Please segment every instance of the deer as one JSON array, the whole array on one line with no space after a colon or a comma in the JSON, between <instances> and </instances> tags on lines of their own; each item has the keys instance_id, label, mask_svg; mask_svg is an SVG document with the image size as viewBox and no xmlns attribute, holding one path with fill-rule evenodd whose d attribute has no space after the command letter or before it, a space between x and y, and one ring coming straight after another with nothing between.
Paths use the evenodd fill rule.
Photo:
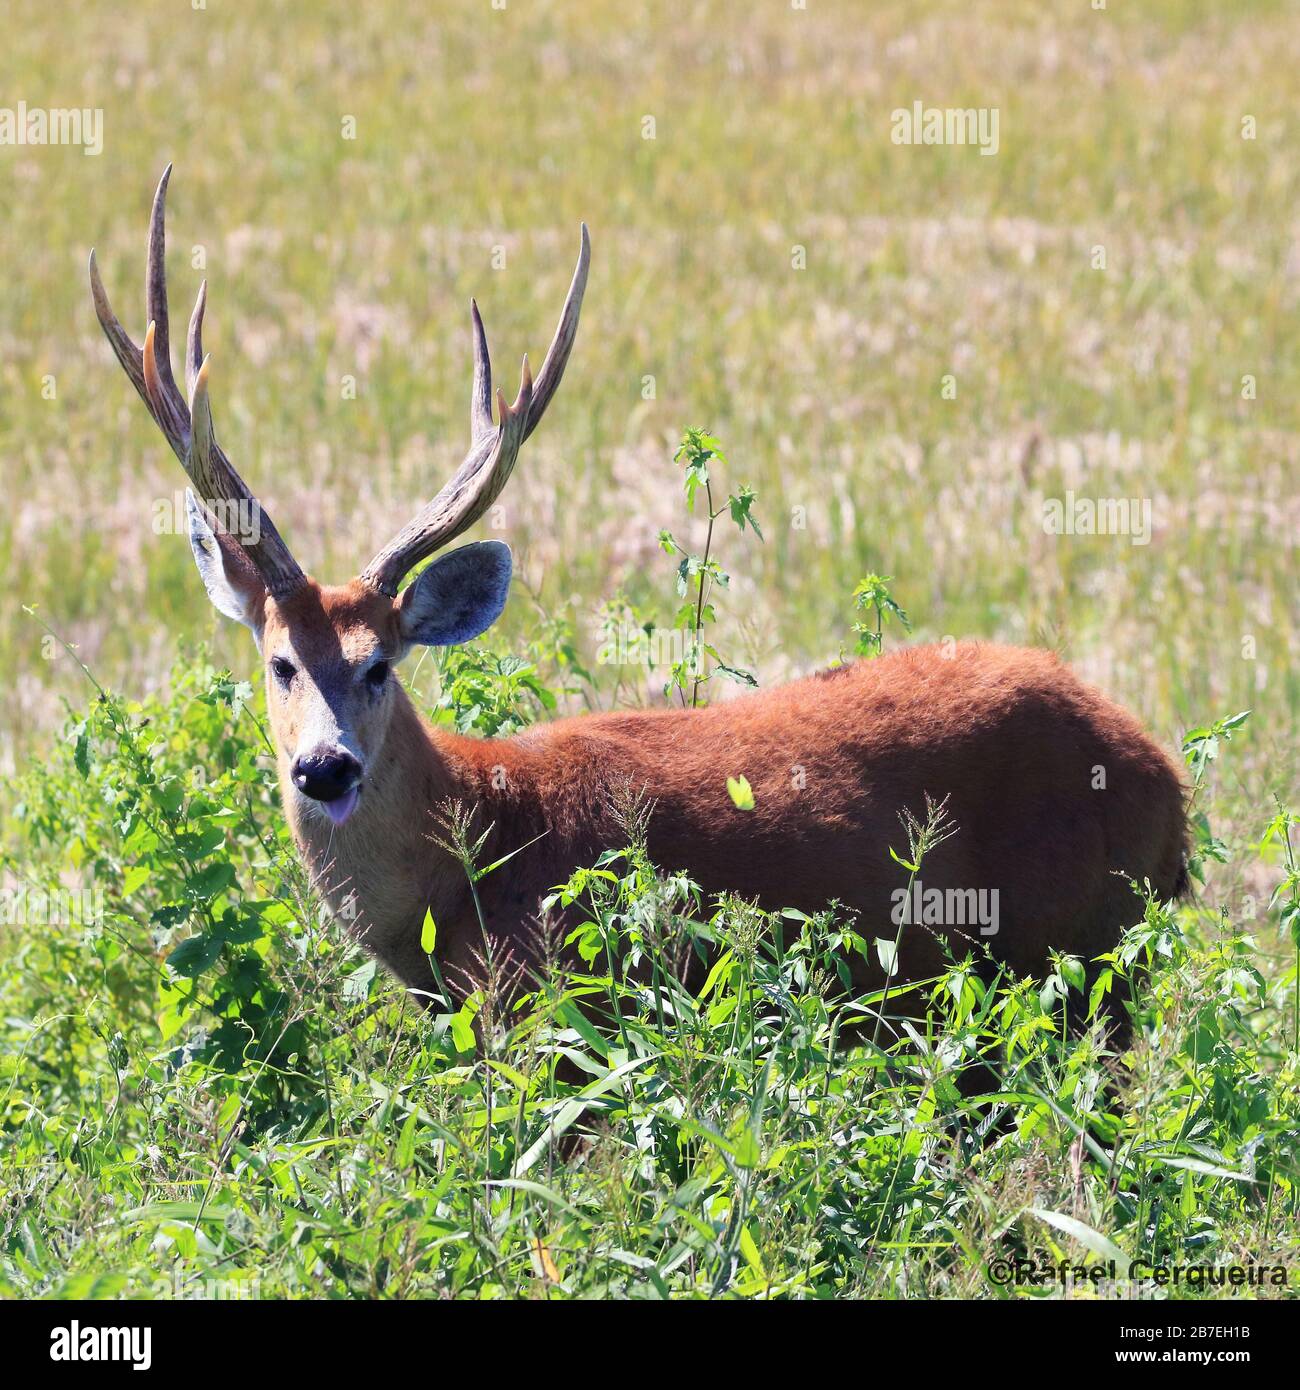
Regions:
<instances>
[{"instance_id":1,"label":"deer","mask_svg":"<svg viewBox=\"0 0 1300 1390\"><path fill-rule=\"evenodd\" d=\"M689 874L706 895L736 894L764 908L817 912L834 902L871 934L887 937L902 871L888 851L899 839L899 818L941 799L956 830L925 857L926 890L997 890L1000 911L988 954L998 967L1023 976L1041 972L1054 952L1093 961L1142 913L1135 885L1165 900L1186 890L1186 791L1176 765L1131 714L1079 679L1054 653L977 641L907 647L699 708L631 708L561 717L500 739L457 734L422 717L395 671L413 648L471 642L496 622L507 602L513 554L501 539L474 540L448 550L496 501L559 386L574 345L591 255L587 226L557 329L535 380L524 357L515 401L495 392L483 319L471 300L473 361L468 452L451 478L347 584L321 584L305 573L214 437L202 333L207 289L200 285L184 348L185 395L172 374L163 223L170 164L154 195L146 251L147 332L137 347L113 314L92 251L88 268L95 311L116 357L187 474L187 529L197 571L216 610L250 629L261 660L284 812L313 885L354 936L412 993L436 998L435 977L420 938L427 913L436 923L443 974L472 972L484 938L529 959L540 903L578 868L627 841L612 806L632 786L650 808L645 844L656 866ZM445 806L471 807L489 836L485 854L514 856L479 883L477 905L462 865L434 827ZM960 930L917 923L902 933L890 973L901 983L940 975ZM884 967L866 959L854 961L854 986L880 987ZM753 806L737 806L726 781L746 776ZM218 519L251 511L256 528L223 526Z\"/></svg>"}]
</instances>

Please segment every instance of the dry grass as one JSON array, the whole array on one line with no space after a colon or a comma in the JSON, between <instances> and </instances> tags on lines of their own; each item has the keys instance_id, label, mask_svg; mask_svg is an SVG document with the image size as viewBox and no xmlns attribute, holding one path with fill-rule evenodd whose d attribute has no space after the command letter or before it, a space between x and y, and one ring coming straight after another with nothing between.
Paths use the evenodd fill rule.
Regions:
<instances>
[{"instance_id":1,"label":"dry grass","mask_svg":"<svg viewBox=\"0 0 1300 1390\"><path fill-rule=\"evenodd\" d=\"M98 335L85 286L84 257L93 242L125 322L142 333L141 261L149 194L164 161L174 159L171 267L178 302L195 289L190 247L206 254L219 426L307 565L326 578L350 574L460 457L468 388L467 297L479 295L503 377L551 331L583 217L591 224L596 257L583 332L561 397L508 495L504 533L549 604L574 595L583 614L620 584L642 601L663 589L654 539L675 508L669 443L686 423L708 424L758 491L769 542L740 565L730 616L746 620L764 682L825 659L842 643L851 583L868 568L891 572L924 637L982 635L1055 644L1171 739L1186 724L1253 704L1251 793L1292 773L1300 686L1296 656L1300 364L1286 345L1296 316L1300 166L1288 55L1300 35L1294 4L1212 16L1191 2L1048 10L1026 3L861 6L820 2L807 9L693 4L666 21L651 5L465 4L416 15L389 5L135 6L109 23L87 3L11 27L0 62L0 90L29 104L102 106L105 152L6 147L5 275L0 286L0 452L7 499L0 539L13 589L0 626L2 762L39 750L76 683L67 659L48 661L18 602L37 603L112 684L135 690L161 681L176 634L210 633L235 669L250 669L251 650L211 616L181 537L153 534L154 507L183 481ZM1152 499L1153 542L1044 536L1037 499L1066 490ZM999 107L1000 151L892 145L889 112L913 102ZM1258 399L1239 398L1243 374L1257 376Z\"/></svg>"}]
</instances>

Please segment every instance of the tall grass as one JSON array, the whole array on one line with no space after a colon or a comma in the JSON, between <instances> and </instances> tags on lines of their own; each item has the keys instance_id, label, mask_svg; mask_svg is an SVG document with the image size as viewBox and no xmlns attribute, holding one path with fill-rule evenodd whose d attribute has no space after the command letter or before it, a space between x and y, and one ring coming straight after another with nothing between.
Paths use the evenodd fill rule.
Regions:
<instances>
[{"instance_id":1,"label":"tall grass","mask_svg":"<svg viewBox=\"0 0 1300 1390\"><path fill-rule=\"evenodd\" d=\"M529 958L514 958L484 932L476 970L449 985L440 970L437 922L426 914L422 939L438 984L426 1011L384 979L322 912L283 828L259 698L192 653L179 661L171 698L132 702L98 687L53 756L9 789L26 837L4 866L26 890L24 927L0 989L5 1024L2 1281L9 1293L227 1296L1044 1296L1059 1283L1007 1285L1008 1269L1069 1265L1068 1290L1129 1292L1157 1266L1194 1267L1173 1296L1222 1294L1232 1264L1251 1270L1237 1294L1287 1293L1300 1179L1296 969L1267 955L1278 931L1300 953L1300 894L1290 810L1278 805L1254 851L1275 880L1262 947L1226 917L1153 900L1114 950L1094 963L1056 955L1044 980L1016 979L963 945L932 980L892 978L906 916L891 939L837 911L767 913L736 897L707 900L687 876L649 860L645 832L653 809L632 786L614 811L626 844L576 871L541 908ZM539 618L530 660L472 647L443 659L432 718L480 733L510 732L554 704L554 683L576 678L563 625ZM1195 811L1194 873L1201 881L1235 855L1210 822L1210 777L1250 724L1245 712L1190 731L1184 742ZM450 804L432 832L459 861L471 884L509 863L482 864L477 808ZM958 831L937 804L922 823L904 816L890 854L914 878L933 846ZM902 614L879 575L858 586L859 639L879 653L884 613ZM59 916L69 866L102 895L82 921ZM681 700L721 659L704 643L665 691ZM877 956L887 984L865 995L851 987L854 956ZM678 573L723 576L718 559L684 555ZM699 450L684 450L688 496L705 487ZM675 618L694 639L704 600L687 596ZM1108 1025L1117 1013L1133 1021L1133 1041L1116 1049ZM710 963L702 988L682 986L692 954ZM720 447L710 438L708 494L720 488ZM581 670L587 698L601 699L601 679Z\"/></svg>"}]
</instances>

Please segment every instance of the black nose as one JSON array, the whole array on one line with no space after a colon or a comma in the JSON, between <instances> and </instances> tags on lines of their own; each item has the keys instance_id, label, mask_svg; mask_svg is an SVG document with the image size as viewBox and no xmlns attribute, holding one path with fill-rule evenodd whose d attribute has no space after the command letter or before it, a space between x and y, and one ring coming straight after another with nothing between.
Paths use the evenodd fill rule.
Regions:
<instances>
[{"instance_id":1,"label":"black nose","mask_svg":"<svg viewBox=\"0 0 1300 1390\"><path fill-rule=\"evenodd\" d=\"M331 752L314 753L296 758L292 764L291 775L294 783L304 795L319 801L331 801L343 796L361 780L362 768L357 759L344 750Z\"/></svg>"}]
</instances>

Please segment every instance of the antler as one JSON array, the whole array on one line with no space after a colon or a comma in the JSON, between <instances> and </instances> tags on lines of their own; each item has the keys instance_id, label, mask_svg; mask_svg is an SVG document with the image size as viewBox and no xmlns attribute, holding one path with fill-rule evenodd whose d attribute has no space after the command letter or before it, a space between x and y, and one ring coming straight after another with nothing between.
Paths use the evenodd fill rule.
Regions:
<instances>
[{"instance_id":1,"label":"antler","mask_svg":"<svg viewBox=\"0 0 1300 1390\"><path fill-rule=\"evenodd\" d=\"M363 582L391 597L396 595L399 582L412 566L465 531L491 506L511 474L519 448L541 419L562 378L574 341L589 268L590 244L586 224L582 225L579 257L556 332L534 384L526 355L523 360L521 385L513 406L507 406L503 393L497 391L499 424L493 424L491 367L485 333L477 305L471 301L474 348L474 369L471 394L471 447L452 479L372 560L360 576Z\"/></svg>"},{"instance_id":2,"label":"antler","mask_svg":"<svg viewBox=\"0 0 1300 1390\"><path fill-rule=\"evenodd\" d=\"M206 299L206 281L201 285L189 326L184 362L189 406L173 378L170 354L164 232L165 196L172 168L169 164L161 177L153 202L147 252L146 300L149 323L142 349L136 346L113 313L98 271L94 251L90 253L89 272L96 315L121 365L185 469L202 504L210 511L219 502L256 508L257 526L246 535L233 534L272 596L282 599L307 581L267 513L237 473L214 439L208 397L209 358L202 355L201 332Z\"/></svg>"}]
</instances>

